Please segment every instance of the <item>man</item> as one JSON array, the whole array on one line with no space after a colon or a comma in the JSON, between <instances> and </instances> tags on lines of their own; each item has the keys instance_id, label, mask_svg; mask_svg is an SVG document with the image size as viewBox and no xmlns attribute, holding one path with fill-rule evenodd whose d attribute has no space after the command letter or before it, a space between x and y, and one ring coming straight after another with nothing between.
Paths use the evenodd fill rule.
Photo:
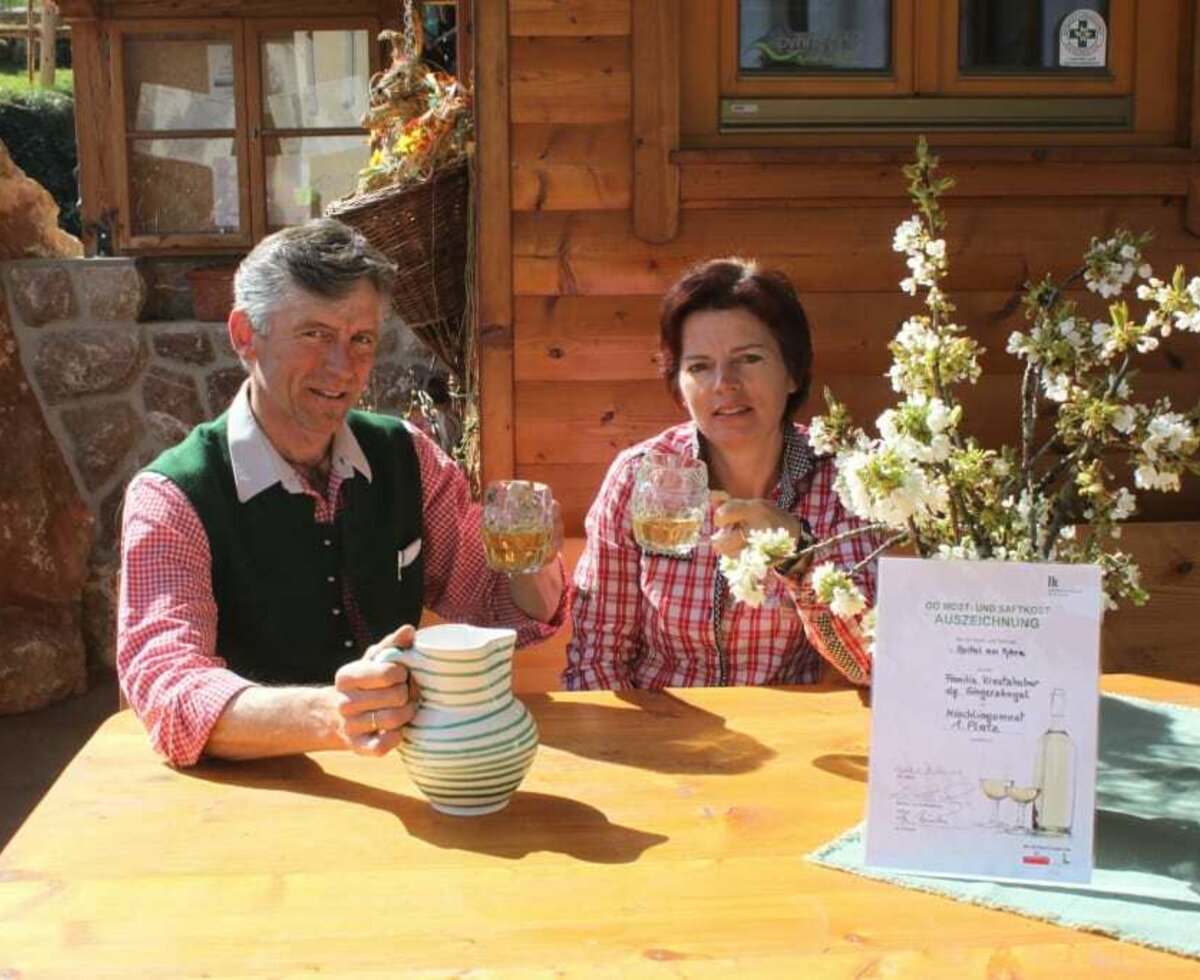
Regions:
<instances>
[{"instance_id":1,"label":"man","mask_svg":"<svg viewBox=\"0 0 1200 980\"><path fill-rule=\"evenodd\" d=\"M393 268L360 234L334 220L318 220L268 236L243 260L235 279L235 307L227 323L231 342L250 375L224 416L199 427L134 478L125 495L117 665L123 691L159 750L176 766L192 765L202 755L249 758L340 748L377 756L396 748L414 711L403 665L372 658L384 647L412 645L413 626L425 604L445 618L516 627L520 644L555 633L565 616L565 577L560 557L533 574L506 576L486 568L480 535L480 512L460 471L431 440L400 421L352 410L368 382L390 293Z\"/></svg>"}]
</instances>

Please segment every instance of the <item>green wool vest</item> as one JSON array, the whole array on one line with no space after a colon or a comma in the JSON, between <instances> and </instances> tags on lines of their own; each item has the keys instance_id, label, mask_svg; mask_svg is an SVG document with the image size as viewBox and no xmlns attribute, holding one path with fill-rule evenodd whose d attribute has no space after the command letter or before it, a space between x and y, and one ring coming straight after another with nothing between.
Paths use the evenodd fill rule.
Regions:
<instances>
[{"instance_id":1,"label":"green wool vest","mask_svg":"<svg viewBox=\"0 0 1200 980\"><path fill-rule=\"evenodd\" d=\"M364 618L371 643L405 622L416 625L422 612L423 556L419 555L400 572L398 554L422 535L420 466L411 437L400 421L371 414L351 411L347 420L369 463L373 480L356 473L342 484L345 507L332 525L314 521L315 502L307 495L289 493L278 483L243 503L238 502L229 452L226 415L196 427L184 441L163 453L145 469L171 479L191 501L206 531L212 556L212 584L218 611L217 652L241 675L263 683L330 684L338 667L360 655L343 603L343 578Z\"/></svg>"}]
</instances>

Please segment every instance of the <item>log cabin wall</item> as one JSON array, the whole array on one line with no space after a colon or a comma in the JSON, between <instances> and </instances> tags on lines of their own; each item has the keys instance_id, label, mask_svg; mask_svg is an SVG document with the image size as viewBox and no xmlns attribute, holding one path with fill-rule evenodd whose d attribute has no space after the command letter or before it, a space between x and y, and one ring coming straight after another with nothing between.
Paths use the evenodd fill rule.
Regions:
<instances>
[{"instance_id":1,"label":"log cabin wall","mask_svg":"<svg viewBox=\"0 0 1200 980\"><path fill-rule=\"evenodd\" d=\"M587 509L614 454L683 417L665 391L654 360L659 297L681 271L697 260L734 252L782 269L795 281L810 316L816 353L811 411L821 410L820 391L827 385L867 424L895 397L883 375L889 362L888 343L898 323L921 307L896 286L905 273L903 257L891 251L892 231L910 212L899 167L911 159L915 133L822 137L746 136L731 145L696 122L697 93L716 102L716 77L677 38L716 14L718 0L511 0L482 4L476 14L482 194L480 225L484 466L487 477L514 475L549 482L562 504L568 534L581 534ZM1138 85L1159 92L1127 139L1010 134L929 133L931 145L960 184L947 199L951 295L987 351L983 381L962 394L972 429L990 443L1016 438L1017 361L1003 352L1009 333L1023 322L1018 300L1023 282L1046 272L1062 275L1078 263L1089 238L1119 226L1155 232L1150 257L1160 274L1179 262L1200 273L1191 94L1194 0L1155 0L1154 15L1176 16L1185 29L1161 34L1170 49L1138 61ZM1139 392L1170 392L1177 405L1190 408L1200 395L1200 345L1189 337L1144 359ZM1182 495L1146 495L1142 515L1150 519L1192 520L1200 516L1196 483Z\"/></svg>"}]
</instances>

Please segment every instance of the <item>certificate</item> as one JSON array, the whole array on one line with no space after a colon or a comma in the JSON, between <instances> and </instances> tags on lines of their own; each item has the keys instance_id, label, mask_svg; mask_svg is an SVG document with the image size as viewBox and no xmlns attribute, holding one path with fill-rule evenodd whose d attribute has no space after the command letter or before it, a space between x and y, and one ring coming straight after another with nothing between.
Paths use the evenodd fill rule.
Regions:
<instances>
[{"instance_id":1,"label":"certificate","mask_svg":"<svg viewBox=\"0 0 1200 980\"><path fill-rule=\"evenodd\" d=\"M880 563L866 838L866 865L920 873L1087 883L1092 870L1099 687L1099 642L1102 605L1100 568L1093 565L955 561L885 558Z\"/></svg>"}]
</instances>

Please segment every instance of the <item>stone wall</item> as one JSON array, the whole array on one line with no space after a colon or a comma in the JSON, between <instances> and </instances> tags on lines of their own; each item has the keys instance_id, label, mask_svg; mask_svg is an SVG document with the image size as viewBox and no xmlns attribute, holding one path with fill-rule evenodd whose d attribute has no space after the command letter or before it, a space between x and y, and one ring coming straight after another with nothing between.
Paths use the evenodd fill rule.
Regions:
<instances>
[{"instance_id":1,"label":"stone wall","mask_svg":"<svg viewBox=\"0 0 1200 980\"><path fill-rule=\"evenodd\" d=\"M81 690L85 684L85 656L82 635L82 600L93 522L27 381L9 321L7 299L0 279L0 714L33 710ZM49 194L14 165L0 141L0 259L82 254L80 243L57 228L57 206Z\"/></svg>"},{"instance_id":2,"label":"stone wall","mask_svg":"<svg viewBox=\"0 0 1200 980\"><path fill-rule=\"evenodd\" d=\"M92 660L111 667L114 662L116 571L119 561L120 506L126 484L136 470L185 436L194 425L222 412L246 376L228 340L225 324L190 321L139 322L147 290L134 260L129 258L87 259L32 259L0 263L0 284L8 298L8 313L24 370L81 495L97 524L84 600L84 637ZM424 386L430 373L430 357L406 328L394 322L385 326L369 397L375 409L404 415L413 385Z\"/></svg>"}]
</instances>

